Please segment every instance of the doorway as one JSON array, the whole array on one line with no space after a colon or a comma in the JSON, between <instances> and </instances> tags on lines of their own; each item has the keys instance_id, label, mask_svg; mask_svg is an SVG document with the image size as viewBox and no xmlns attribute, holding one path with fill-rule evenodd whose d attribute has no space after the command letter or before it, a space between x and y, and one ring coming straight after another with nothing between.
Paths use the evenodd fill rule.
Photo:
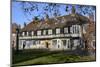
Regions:
<instances>
[{"instance_id":1,"label":"doorway","mask_svg":"<svg viewBox=\"0 0 100 67\"><path fill-rule=\"evenodd\" d=\"M49 48L49 43L47 42L45 42L46 46L46 48Z\"/></svg>"}]
</instances>

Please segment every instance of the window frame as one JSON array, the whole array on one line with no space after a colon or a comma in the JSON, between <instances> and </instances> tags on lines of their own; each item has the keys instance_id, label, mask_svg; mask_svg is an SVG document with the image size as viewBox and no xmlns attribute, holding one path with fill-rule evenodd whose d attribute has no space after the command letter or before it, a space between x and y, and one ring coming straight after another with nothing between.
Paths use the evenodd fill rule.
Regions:
<instances>
[{"instance_id":1,"label":"window frame","mask_svg":"<svg viewBox=\"0 0 100 67\"><path fill-rule=\"evenodd\" d=\"M53 30L52 29L48 29L48 35L52 35L53 34Z\"/></svg>"},{"instance_id":2,"label":"window frame","mask_svg":"<svg viewBox=\"0 0 100 67\"><path fill-rule=\"evenodd\" d=\"M42 35L42 31L41 30L37 30L37 36L41 36Z\"/></svg>"},{"instance_id":3,"label":"window frame","mask_svg":"<svg viewBox=\"0 0 100 67\"><path fill-rule=\"evenodd\" d=\"M61 28L56 28L56 33L56 34L60 34L61 32ZM58 33L57 31L58 29L59 31Z\"/></svg>"},{"instance_id":4,"label":"window frame","mask_svg":"<svg viewBox=\"0 0 100 67\"><path fill-rule=\"evenodd\" d=\"M68 34L68 27L64 27L64 33L67 34ZM67 32L66 30L67 28Z\"/></svg>"}]
</instances>

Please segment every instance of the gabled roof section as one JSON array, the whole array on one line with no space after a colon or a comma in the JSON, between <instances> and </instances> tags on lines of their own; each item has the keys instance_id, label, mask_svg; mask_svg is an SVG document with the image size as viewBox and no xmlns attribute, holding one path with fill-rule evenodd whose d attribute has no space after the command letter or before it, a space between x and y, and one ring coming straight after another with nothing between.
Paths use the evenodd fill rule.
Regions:
<instances>
[{"instance_id":1,"label":"gabled roof section","mask_svg":"<svg viewBox=\"0 0 100 67\"><path fill-rule=\"evenodd\" d=\"M37 20L39 21L33 21L29 23L26 27L25 27L20 31L31 31L34 30L32 31L43 29L53 29L59 27L72 26L70 25L77 24L81 24L79 25L83 24L88 23L89 19L86 17L76 13L74 15L73 13L68 15L52 18L50 18L43 21Z\"/></svg>"}]
</instances>

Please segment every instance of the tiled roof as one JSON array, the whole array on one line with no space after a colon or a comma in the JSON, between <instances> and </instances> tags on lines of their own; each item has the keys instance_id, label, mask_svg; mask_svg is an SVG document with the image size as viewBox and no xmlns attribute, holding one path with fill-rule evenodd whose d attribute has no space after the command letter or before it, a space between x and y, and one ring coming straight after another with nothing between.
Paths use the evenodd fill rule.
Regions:
<instances>
[{"instance_id":1,"label":"tiled roof","mask_svg":"<svg viewBox=\"0 0 100 67\"><path fill-rule=\"evenodd\" d=\"M34 30L45 29L49 28L53 29L57 27L72 26L70 25L77 24L83 24L88 22L89 21L87 17L77 14L69 14L71 15L59 16L61 17L50 18L43 21L33 21L29 23L26 27L22 28L21 32L22 31L30 31Z\"/></svg>"}]
</instances>

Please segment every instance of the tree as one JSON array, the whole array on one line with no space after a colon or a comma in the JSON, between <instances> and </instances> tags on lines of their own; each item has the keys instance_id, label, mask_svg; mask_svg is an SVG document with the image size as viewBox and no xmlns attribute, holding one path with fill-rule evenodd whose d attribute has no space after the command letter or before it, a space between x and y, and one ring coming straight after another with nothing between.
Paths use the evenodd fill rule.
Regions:
<instances>
[{"instance_id":1,"label":"tree","mask_svg":"<svg viewBox=\"0 0 100 67\"><path fill-rule=\"evenodd\" d=\"M38 16L36 16L35 15L34 20L39 20Z\"/></svg>"},{"instance_id":2,"label":"tree","mask_svg":"<svg viewBox=\"0 0 100 67\"><path fill-rule=\"evenodd\" d=\"M25 28L27 24L24 22L24 26Z\"/></svg>"},{"instance_id":3,"label":"tree","mask_svg":"<svg viewBox=\"0 0 100 67\"><path fill-rule=\"evenodd\" d=\"M19 50L19 28L17 26L16 31L16 52L20 51Z\"/></svg>"},{"instance_id":4,"label":"tree","mask_svg":"<svg viewBox=\"0 0 100 67\"><path fill-rule=\"evenodd\" d=\"M87 15L88 16L92 14L94 14L94 12L96 9L96 7L94 6L84 5L80 5L78 6L79 10L78 8L79 12L79 14L83 15Z\"/></svg>"},{"instance_id":5,"label":"tree","mask_svg":"<svg viewBox=\"0 0 100 67\"><path fill-rule=\"evenodd\" d=\"M42 17L46 16L46 14L54 16L54 17L59 16L61 15L59 9L60 5L58 4L49 3L47 4L48 3L43 3L45 6L41 7L43 10L42 9L42 14L38 15L38 17L42 16ZM24 14L29 21L28 15L27 17L27 14L32 16L34 11L40 12L38 11L40 11L39 7L40 9L39 5L40 7L39 3L40 5L41 3L27 2L20 2L21 8ZM35 15L34 17L36 17ZM43 14L44 14L44 15L43 16ZM39 19L40 19L40 18L39 17Z\"/></svg>"},{"instance_id":6,"label":"tree","mask_svg":"<svg viewBox=\"0 0 100 67\"><path fill-rule=\"evenodd\" d=\"M45 14L48 14L50 18L52 16L53 17L62 16L63 13L60 11L65 11L67 15L68 14L69 14L71 9L69 8L72 8L73 5L67 4L68 5L64 4L50 3L41 3L33 2L29 2L21 1L23 2L19 2L21 7L21 9L23 12L26 18L26 19L30 21L30 15L33 19L35 16L38 16L39 19L44 19L41 17L45 17ZM74 7L78 10L76 12L82 15L89 15L93 13L94 13L95 9L96 9L95 6L83 5L74 5ZM42 11L42 13L38 13L38 15L34 15L34 11L37 12Z\"/></svg>"},{"instance_id":7,"label":"tree","mask_svg":"<svg viewBox=\"0 0 100 67\"><path fill-rule=\"evenodd\" d=\"M96 52L95 51L95 49L91 44L93 37L92 33L93 35L95 32L95 25L94 21L91 20L91 18L89 18L88 27L87 25L86 33L83 34L83 36L85 43L85 50L87 50L87 52L92 53Z\"/></svg>"}]
</instances>

